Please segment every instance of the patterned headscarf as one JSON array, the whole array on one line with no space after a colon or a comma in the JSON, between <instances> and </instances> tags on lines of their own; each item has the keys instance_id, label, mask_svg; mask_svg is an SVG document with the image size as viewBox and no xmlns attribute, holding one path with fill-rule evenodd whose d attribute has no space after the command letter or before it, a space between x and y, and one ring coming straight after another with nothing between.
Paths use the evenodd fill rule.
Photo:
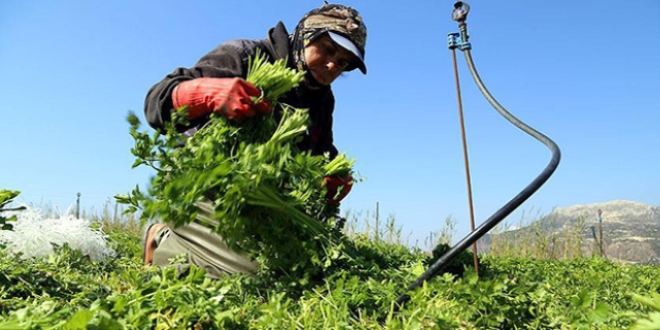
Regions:
<instances>
[{"instance_id":1,"label":"patterned headscarf","mask_svg":"<svg viewBox=\"0 0 660 330\"><path fill-rule=\"evenodd\" d=\"M336 4L327 4L328 3L307 13L300 21L296 27L292 35L292 42L293 58L299 70L307 70L307 65L304 54L304 49L308 44L327 32L332 32L346 38L353 43L359 53L355 56L359 59L351 64L344 71L349 71L359 68L362 72L366 74L366 67L363 62L365 51L367 32L366 27L359 13L354 8Z\"/></svg>"}]
</instances>

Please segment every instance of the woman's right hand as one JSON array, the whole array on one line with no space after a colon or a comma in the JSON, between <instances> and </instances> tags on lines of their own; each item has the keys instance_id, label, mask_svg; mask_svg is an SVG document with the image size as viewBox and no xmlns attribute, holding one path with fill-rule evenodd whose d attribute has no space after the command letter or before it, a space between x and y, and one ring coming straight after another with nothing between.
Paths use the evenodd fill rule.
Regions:
<instances>
[{"instance_id":1,"label":"woman's right hand","mask_svg":"<svg viewBox=\"0 0 660 330\"><path fill-rule=\"evenodd\" d=\"M239 121L247 117L252 117L258 113L266 114L272 111L271 106L266 99L255 104L252 100L253 97L258 97L262 94L255 86L241 78L217 78L203 77L182 82L176 86L172 94L173 105L176 110L187 105L188 118L193 119L211 113L217 113L222 115L229 119Z\"/></svg>"}]
</instances>

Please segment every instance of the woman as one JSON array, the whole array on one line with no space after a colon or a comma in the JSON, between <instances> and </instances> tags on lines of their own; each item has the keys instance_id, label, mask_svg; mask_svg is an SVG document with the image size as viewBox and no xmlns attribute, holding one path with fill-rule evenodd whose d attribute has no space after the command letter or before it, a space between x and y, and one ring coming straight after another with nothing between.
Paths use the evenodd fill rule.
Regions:
<instances>
[{"instance_id":1,"label":"woman","mask_svg":"<svg viewBox=\"0 0 660 330\"><path fill-rule=\"evenodd\" d=\"M351 7L328 3L307 13L300 21L290 36L282 22L269 30L266 40L233 40L222 44L199 60L193 68L178 68L149 90L145 103L145 114L148 122L154 129L163 130L164 124L171 119L171 111L187 105L190 126L180 128L184 135L191 136L209 120L212 113L220 114L231 120L239 121L245 118L282 109L272 109L267 101L254 104L250 98L260 94L259 90L244 80L247 74L248 60L259 49L273 61L286 58L288 67L306 71L303 83L278 101L297 107L309 109L310 126L299 147L318 155L328 153L334 158L338 152L333 143L332 122L335 101L330 85L341 73L357 69L366 74L364 59L366 39L366 28L359 13ZM169 264L169 259L181 254L186 254L188 262L204 268L209 276L216 277L225 274L254 272L259 266L241 254L229 249L220 237L196 222L177 228L171 228L164 224L153 224L146 230L143 259L145 263L164 266ZM353 178L334 178L326 178L328 193L328 202L338 204L350 190ZM200 203L198 219L209 221L212 208L209 204Z\"/></svg>"}]
</instances>

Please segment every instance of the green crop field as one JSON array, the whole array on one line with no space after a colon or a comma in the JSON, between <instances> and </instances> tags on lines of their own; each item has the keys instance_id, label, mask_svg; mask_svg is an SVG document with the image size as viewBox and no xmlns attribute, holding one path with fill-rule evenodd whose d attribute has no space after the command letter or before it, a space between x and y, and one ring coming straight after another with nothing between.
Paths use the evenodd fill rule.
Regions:
<instances>
[{"instance_id":1,"label":"green crop field","mask_svg":"<svg viewBox=\"0 0 660 330\"><path fill-rule=\"evenodd\" d=\"M118 253L114 257L96 261L67 246L58 247L48 257L23 259L5 249L0 251L0 329L351 329L659 329L660 299L656 294L660 285L660 269L651 266L621 265L599 258L576 258L561 260L535 260L531 258L514 258L481 256L478 276L472 268L472 257L466 251L446 271L410 294L411 300L395 313L394 302L434 259L429 253L404 247L397 233L380 234L390 239L375 241L374 236L354 232L349 235L361 255L360 267L328 267L323 275L303 284L285 276L275 281L238 275L211 281L202 269L193 268L181 275L173 268L146 267L141 264L141 246L138 226L125 219L112 221L106 216L98 217L92 226L107 228L109 246Z\"/></svg>"}]
</instances>

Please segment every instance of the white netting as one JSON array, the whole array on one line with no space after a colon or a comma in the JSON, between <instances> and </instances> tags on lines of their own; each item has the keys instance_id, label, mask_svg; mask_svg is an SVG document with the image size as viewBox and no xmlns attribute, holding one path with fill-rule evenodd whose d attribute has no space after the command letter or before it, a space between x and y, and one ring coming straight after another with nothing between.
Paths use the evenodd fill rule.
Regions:
<instances>
[{"instance_id":1,"label":"white netting","mask_svg":"<svg viewBox=\"0 0 660 330\"><path fill-rule=\"evenodd\" d=\"M93 261L99 261L115 255L115 251L107 246L107 235L100 229L90 228L91 222L84 219L78 219L70 212L64 212L57 216L44 216L41 210L26 205L26 210L15 212L3 212L4 216L17 215L17 221L13 222L13 231L0 230L0 242L6 246L8 250L14 253L22 253L22 258L41 257L48 256L54 252L54 245L61 246L67 243L72 249L79 250L85 255L89 256Z\"/></svg>"}]
</instances>

